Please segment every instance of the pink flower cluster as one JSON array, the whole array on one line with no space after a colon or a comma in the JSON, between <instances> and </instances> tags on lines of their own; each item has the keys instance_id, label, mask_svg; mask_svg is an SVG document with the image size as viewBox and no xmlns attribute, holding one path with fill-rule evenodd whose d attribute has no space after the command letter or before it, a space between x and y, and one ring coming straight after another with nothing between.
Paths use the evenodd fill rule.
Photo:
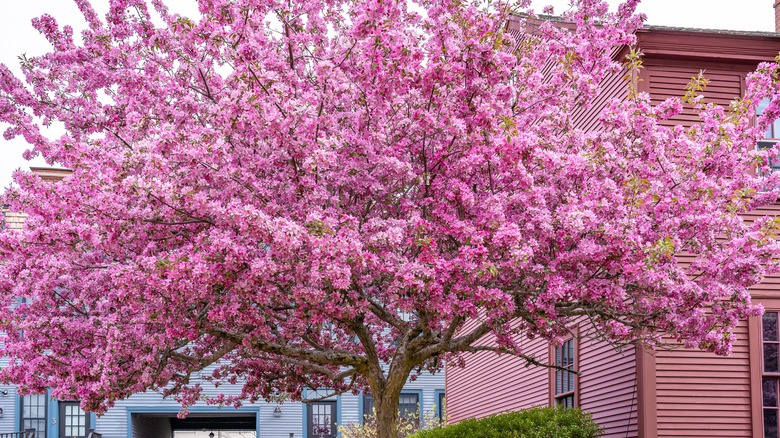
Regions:
<instances>
[{"instance_id":1,"label":"pink flower cluster","mask_svg":"<svg viewBox=\"0 0 780 438\"><path fill-rule=\"evenodd\" d=\"M750 302L749 287L777 268L777 220L744 221L739 214L776 201L779 180L762 166L778 153L754 147L765 125L780 116L775 64L762 66L750 77L746 96L730 110L699 103L701 123L690 129L664 127L660 122L681 111L679 100L653 107L647 95L610 103L601 116L602 132L584 132L575 125L571 114L593 102L604 78L622 68L611 56L615 47L631 44L642 18L634 14L635 0L608 14L605 1L581 0L564 18L576 26L534 21L533 15L512 18L513 2L497 1L488 11L471 2L420 0L414 9L401 0L198 0L202 18L194 20L171 13L159 0L112 0L109 14L101 21L86 0L77 1L89 26L77 45L70 30L46 15L33 23L54 47L51 53L23 61L23 79L0 67L0 121L10 125L4 137L24 136L34 154L74 171L56 184L20 170L2 202L29 215L23 231L0 232L0 319L5 336L1 353L11 359L0 375L32 392L54 387L54 397L83 399L85 408L101 411L133 393L155 389L178 395L186 407L202 397L189 378L210 366L212 382L243 382L243 392L209 401L230 404L320 387L344 391L369 385L376 395L420 369L436 370L459 353L487 349L522 355L517 336L559 340L574 319L589 318L612 341L657 343L664 335L696 347L727 354L737 320L762 312ZM60 122L67 132L58 139L45 138L40 126ZM754 128L755 106L764 97L772 100ZM517 35L506 30L510 18L533 32ZM492 332L499 343L483 346L479 340Z\"/></svg>"}]
</instances>

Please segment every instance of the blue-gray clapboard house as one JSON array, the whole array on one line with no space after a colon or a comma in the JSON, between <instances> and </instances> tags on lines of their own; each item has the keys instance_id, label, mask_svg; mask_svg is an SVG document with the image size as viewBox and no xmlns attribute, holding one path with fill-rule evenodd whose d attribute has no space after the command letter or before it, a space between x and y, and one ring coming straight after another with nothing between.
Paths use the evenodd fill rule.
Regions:
<instances>
[{"instance_id":1,"label":"blue-gray clapboard house","mask_svg":"<svg viewBox=\"0 0 780 438\"><path fill-rule=\"evenodd\" d=\"M58 401L44 394L21 397L17 395L14 386L0 388L0 437L26 438L21 432L26 429L35 428L35 438L89 438L91 428L103 438L162 438L195 437L190 431L199 431L202 438L228 431L245 431L241 437L252 436L267 438L337 438L337 425L362 422L364 416L371 411L372 402L370 396L346 394L309 403L287 402L280 404L261 402L237 408L196 405L186 419L177 419L180 407L175 401L150 392L136 395L118 403L105 414L99 417L81 410L77 401ZM402 413L416 412L420 418L429 415L441 418L444 401L444 375L423 374L405 386L399 405ZM310 398L319 397L316 391L308 391L303 395ZM220 391L238 391L238 387L233 388L221 386ZM235 433L224 436L239 437Z\"/></svg>"}]
</instances>

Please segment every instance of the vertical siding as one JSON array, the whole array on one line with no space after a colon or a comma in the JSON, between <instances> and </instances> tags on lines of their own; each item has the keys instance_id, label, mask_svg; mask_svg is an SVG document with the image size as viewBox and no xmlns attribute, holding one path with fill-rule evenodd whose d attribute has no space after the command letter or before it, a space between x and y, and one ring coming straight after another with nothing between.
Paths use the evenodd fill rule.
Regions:
<instances>
[{"instance_id":1,"label":"vertical siding","mask_svg":"<svg viewBox=\"0 0 780 438\"><path fill-rule=\"evenodd\" d=\"M727 357L720 357L706 352L687 350L658 351L656 355L656 382L658 426L658 437L745 437L752 436L750 402L750 367L747 322L741 321L735 333L737 339L732 354Z\"/></svg>"}]
</instances>

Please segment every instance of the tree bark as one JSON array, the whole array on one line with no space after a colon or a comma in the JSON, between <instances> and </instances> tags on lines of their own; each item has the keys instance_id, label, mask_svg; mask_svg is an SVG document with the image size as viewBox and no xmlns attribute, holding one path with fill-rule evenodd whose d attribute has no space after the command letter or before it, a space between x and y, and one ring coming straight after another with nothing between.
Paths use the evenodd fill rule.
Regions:
<instances>
[{"instance_id":1,"label":"tree bark","mask_svg":"<svg viewBox=\"0 0 780 438\"><path fill-rule=\"evenodd\" d=\"M386 392L382 397L374 396L376 415L375 420L376 424L377 438L398 438L399 415L398 408L398 403L400 395L400 391L394 393Z\"/></svg>"},{"instance_id":2,"label":"tree bark","mask_svg":"<svg viewBox=\"0 0 780 438\"><path fill-rule=\"evenodd\" d=\"M380 366L373 367L372 372L369 373L369 385L374 398L375 408L375 422L377 433L377 438L399 438L399 400L401 392L411 371L411 367L405 366L402 367L395 363L391 365L386 377Z\"/></svg>"}]
</instances>

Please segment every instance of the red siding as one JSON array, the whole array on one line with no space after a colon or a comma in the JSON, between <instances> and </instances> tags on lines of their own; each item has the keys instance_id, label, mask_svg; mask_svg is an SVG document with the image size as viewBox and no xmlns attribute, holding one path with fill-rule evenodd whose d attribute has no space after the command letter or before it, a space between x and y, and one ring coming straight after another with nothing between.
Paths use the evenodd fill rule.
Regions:
<instances>
[{"instance_id":1,"label":"red siding","mask_svg":"<svg viewBox=\"0 0 780 438\"><path fill-rule=\"evenodd\" d=\"M754 422L756 426L755 436L760 436L760 376L757 372L758 361L756 332L749 338L748 323L744 320L736 330L737 340L731 357L719 357L709 353L687 350L661 351L642 360L642 373L638 376L636 352L631 348L621 355L604 342L584 343L579 346L579 398L581 407L591 412L604 429L607 437L638 437L637 418L640 412L646 423L641 428L648 437L677 437L752 436ZM777 52L780 41L776 38L653 30L638 31L639 46L646 55L639 90L650 93L654 104L668 97L682 97L690 80L702 70L710 83L702 93L706 102L727 105L742 94L745 75L760 61L771 59ZM549 371L537 368L526 368L521 360L490 354L480 354L465 357L465 369L449 367L446 375L449 418L454 421L549 403ZM591 108L574 111L574 125L585 130L599 130L598 114L609 99L623 97L626 92L625 73L619 72L605 79L602 92ZM765 302L780 311L780 274L753 288L755 302ZM683 113L668 121L667 125L681 124L688 126L699 121L689 106ZM546 356L548 345L534 340L527 352ZM780 210L779 205L746 215L747 220L764 214L776 215ZM636 398L638 387L645 388L641 401Z\"/></svg>"},{"instance_id":2,"label":"red siding","mask_svg":"<svg viewBox=\"0 0 780 438\"><path fill-rule=\"evenodd\" d=\"M574 111L572 117L573 125L585 131L598 131L603 130L603 124L599 123L599 115L606 106L608 102L616 98L621 99L626 97L628 90L626 77L627 73L624 69L610 75L604 80L600 94L594 100L589 108L579 108Z\"/></svg>"},{"instance_id":3,"label":"red siding","mask_svg":"<svg viewBox=\"0 0 780 438\"><path fill-rule=\"evenodd\" d=\"M550 370L543 367L527 367L522 360L507 356L497 356L491 353L479 353L464 357L466 364L465 368L448 367L446 373L447 411L449 421L454 423L470 417L482 417L506 411L514 411L535 406L546 406L550 404L549 381ZM637 423L636 376L636 362L633 348L629 348L620 353L607 343L600 341L582 340L578 347L580 379L579 386L580 406L593 414L594 419L604 428L604 437L617 437L636 436ZM539 340L527 341L527 353L546 360L548 356L549 343Z\"/></svg>"},{"instance_id":4,"label":"red siding","mask_svg":"<svg viewBox=\"0 0 780 438\"><path fill-rule=\"evenodd\" d=\"M721 105L728 107L731 101L741 96L742 92L742 76L740 72L714 67L710 68L686 66L675 66L668 63L658 64L651 61L646 64L646 76L647 85L646 90L650 93L652 102L656 104L667 98L676 97L681 98L685 95L687 86L693 77L697 76L704 69L704 77L710 81L704 91L700 93L704 96L706 102ZM666 126L680 124L688 126L700 122L690 105L685 105L684 112L665 122Z\"/></svg>"},{"instance_id":5,"label":"red siding","mask_svg":"<svg viewBox=\"0 0 780 438\"><path fill-rule=\"evenodd\" d=\"M710 353L688 350L660 351L656 353L656 383L658 426L658 437L711 437L720 436L735 437L752 436L751 419L751 401L749 347L747 323L742 321L736 331L737 341L734 346L732 356L720 357Z\"/></svg>"},{"instance_id":6,"label":"red siding","mask_svg":"<svg viewBox=\"0 0 780 438\"><path fill-rule=\"evenodd\" d=\"M637 435L637 379L635 353L634 348L627 348L622 353L616 352L610 344L602 341L589 341L583 340L579 350L580 367L582 374L580 378L580 407L591 413L596 421L604 430L604 437L632 437Z\"/></svg>"},{"instance_id":7,"label":"red siding","mask_svg":"<svg viewBox=\"0 0 780 438\"><path fill-rule=\"evenodd\" d=\"M756 301L760 303L762 298L780 298L780 273L776 273L766 277L762 283L751 288L751 294ZM747 220L751 221L764 216L776 217L780 216L780 204L776 204L771 206L767 206L742 216Z\"/></svg>"},{"instance_id":8,"label":"red siding","mask_svg":"<svg viewBox=\"0 0 780 438\"><path fill-rule=\"evenodd\" d=\"M517 410L534 406L548 405L548 369L541 367L526 367L524 361L507 355L499 356L493 353L482 352L465 356L465 368L448 367L445 374L446 384L448 422L454 423L472 417L478 418L510 410ZM548 358L548 344L538 340L527 342L527 354Z\"/></svg>"}]
</instances>

